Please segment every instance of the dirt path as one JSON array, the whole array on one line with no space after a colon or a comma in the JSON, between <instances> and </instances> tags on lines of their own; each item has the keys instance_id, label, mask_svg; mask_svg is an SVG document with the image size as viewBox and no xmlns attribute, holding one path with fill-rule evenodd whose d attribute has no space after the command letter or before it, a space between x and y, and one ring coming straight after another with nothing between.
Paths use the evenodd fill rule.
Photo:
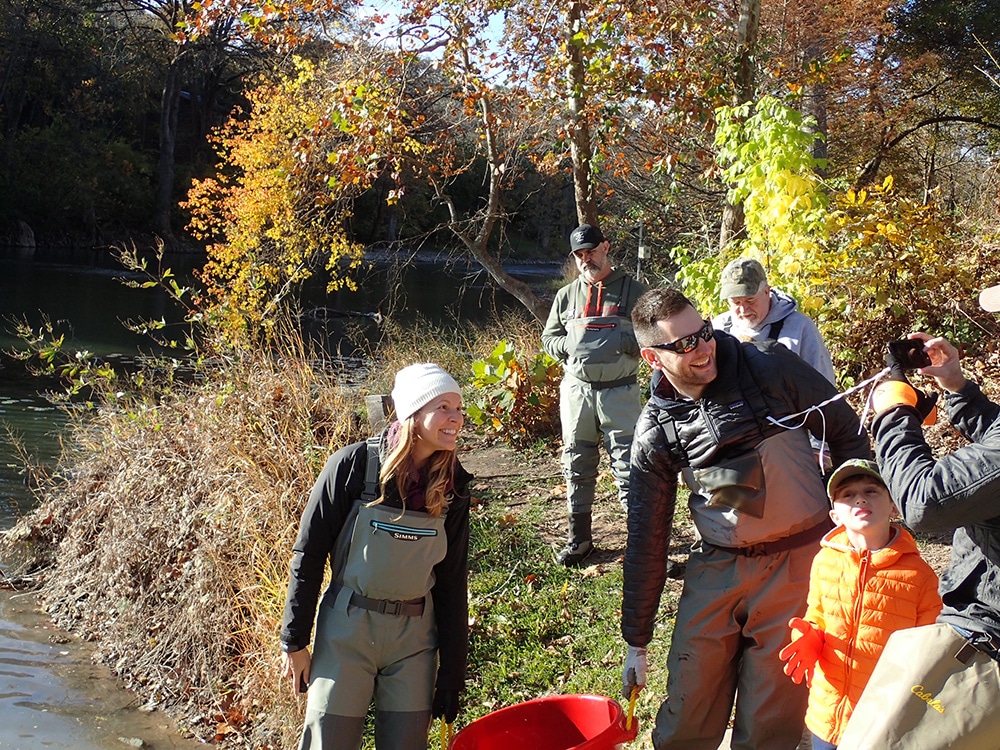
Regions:
<instances>
[{"instance_id":1,"label":"dirt path","mask_svg":"<svg viewBox=\"0 0 1000 750\"><path fill-rule=\"evenodd\" d=\"M552 547L554 555L565 543L567 531L566 491L557 446L547 453L517 451L503 444L487 444L480 436L472 435L465 438L461 456L462 465L476 477L474 488L480 491L488 488L505 499L515 514L530 507L529 497L546 498L545 509L541 522L536 524L542 539ZM620 563L624 554L627 537L626 517L615 494L606 459L602 451L602 470L598 482L598 495L594 503L593 528L596 550L588 561L588 566L606 566ZM693 528L679 517L671 544L671 559L681 565L693 538ZM682 570L672 570L672 575L679 575Z\"/></svg>"}]
</instances>

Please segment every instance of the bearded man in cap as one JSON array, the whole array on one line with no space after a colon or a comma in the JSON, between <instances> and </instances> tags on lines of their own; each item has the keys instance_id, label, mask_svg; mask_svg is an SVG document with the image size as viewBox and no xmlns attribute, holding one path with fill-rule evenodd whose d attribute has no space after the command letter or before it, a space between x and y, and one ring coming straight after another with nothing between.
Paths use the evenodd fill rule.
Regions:
<instances>
[{"instance_id":1,"label":"bearded man in cap","mask_svg":"<svg viewBox=\"0 0 1000 750\"><path fill-rule=\"evenodd\" d=\"M557 555L557 561L564 566L577 566L593 553L592 514L600 458L599 445L604 442L623 508L627 506L631 440L642 403L637 378L640 357L630 318L633 305L648 287L612 265L609 256L610 245L598 227L583 223L570 234L570 252L580 276L556 293L542 336L544 350L562 363L564 375L560 388L560 414L563 442L562 463L567 486L569 529L567 544Z\"/></svg>"},{"instance_id":2,"label":"bearded man in cap","mask_svg":"<svg viewBox=\"0 0 1000 750\"><path fill-rule=\"evenodd\" d=\"M798 355L832 383L836 382L831 356L821 337L816 325L808 316L797 310L797 302L787 293L769 286L764 268L758 261L750 258L739 258L729 263L723 270L720 281L720 298L729 303L729 310L713 318L713 326L735 336L742 341L776 340Z\"/></svg>"}]
</instances>

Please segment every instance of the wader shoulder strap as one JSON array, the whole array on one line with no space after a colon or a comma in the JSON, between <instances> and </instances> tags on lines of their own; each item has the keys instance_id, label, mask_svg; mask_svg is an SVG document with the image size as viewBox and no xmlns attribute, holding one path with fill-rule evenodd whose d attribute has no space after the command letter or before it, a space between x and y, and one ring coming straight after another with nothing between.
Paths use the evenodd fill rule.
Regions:
<instances>
[{"instance_id":1,"label":"wader shoulder strap","mask_svg":"<svg viewBox=\"0 0 1000 750\"><path fill-rule=\"evenodd\" d=\"M679 461L682 467L687 467L691 465L686 452L679 438L676 423L672 418L662 424L668 448L668 449L675 459Z\"/></svg>"},{"instance_id":2,"label":"wader shoulder strap","mask_svg":"<svg viewBox=\"0 0 1000 750\"><path fill-rule=\"evenodd\" d=\"M629 318L632 302L631 297L632 277L625 274L621 280L621 289L617 303L617 310L616 315L625 318Z\"/></svg>"},{"instance_id":3,"label":"wader shoulder strap","mask_svg":"<svg viewBox=\"0 0 1000 750\"><path fill-rule=\"evenodd\" d=\"M380 451L381 436L373 436L366 439L367 456L365 474L365 484L361 499L363 503L367 504L375 501L379 495Z\"/></svg>"},{"instance_id":4,"label":"wader shoulder strap","mask_svg":"<svg viewBox=\"0 0 1000 750\"><path fill-rule=\"evenodd\" d=\"M741 346L738 351L738 355L741 361L738 370L738 384L743 395L749 404L752 412L758 424L762 440L767 436L769 424L766 417L771 416L771 410L767 403L760 386L748 360Z\"/></svg>"}]
</instances>

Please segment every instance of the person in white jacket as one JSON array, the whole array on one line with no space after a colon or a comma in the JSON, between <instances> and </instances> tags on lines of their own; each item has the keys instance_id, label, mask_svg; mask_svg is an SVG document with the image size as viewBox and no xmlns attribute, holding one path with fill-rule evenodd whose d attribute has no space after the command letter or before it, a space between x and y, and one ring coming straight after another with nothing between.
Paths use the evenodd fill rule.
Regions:
<instances>
[{"instance_id":1,"label":"person in white jacket","mask_svg":"<svg viewBox=\"0 0 1000 750\"><path fill-rule=\"evenodd\" d=\"M830 353L823 341L816 325L808 316L797 310L797 302L789 294L769 286L764 268L756 259L740 258L728 264L723 270L720 282L720 297L729 303L729 311L716 316L712 321L715 328L731 334L744 341L769 339L776 340L798 355L832 383L837 383Z\"/></svg>"}]
</instances>

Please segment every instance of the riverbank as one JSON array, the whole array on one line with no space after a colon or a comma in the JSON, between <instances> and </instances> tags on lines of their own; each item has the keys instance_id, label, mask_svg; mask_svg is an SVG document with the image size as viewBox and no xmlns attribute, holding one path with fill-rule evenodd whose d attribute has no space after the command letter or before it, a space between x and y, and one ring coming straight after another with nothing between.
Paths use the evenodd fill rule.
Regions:
<instances>
[{"instance_id":1,"label":"riverbank","mask_svg":"<svg viewBox=\"0 0 1000 750\"><path fill-rule=\"evenodd\" d=\"M359 396L389 391L392 374L403 364L430 359L458 374L469 372L469 352L490 351L500 330L430 331L423 325L392 331L393 351L382 352L362 393L343 391L335 373L316 371L292 341L265 352L261 347L228 351L213 360L193 383L146 384L128 395L106 394L104 405L66 435L65 468L41 489L42 504L3 543L26 543L33 552L35 569L45 574L38 596L54 622L95 645L95 654L142 703L169 712L200 740L234 748L292 747L301 724L302 708L281 678L277 636L284 600L288 559L302 503L328 454L368 433ZM625 523L609 474L602 473L594 524L599 550L582 570L566 570L553 562L565 533L565 493L555 438L518 450L486 442L469 427L460 455L475 475L470 564L470 676L460 726L501 707L552 692L591 692L616 696L623 648L618 630ZM672 577L663 595L655 637L660 658L666 651L681 582ZM666 685L659 659L635 711L643 726L652 721ZM679 512L671 553L679 574L694 531ZM950 431L941 424L932 433L944 452L956 446ZM947 541L926 540L928 550L940 550L939 570L947 558ZM514 348L531 350L537 331L526 329Z\"/></svg>"}]
</instances>

